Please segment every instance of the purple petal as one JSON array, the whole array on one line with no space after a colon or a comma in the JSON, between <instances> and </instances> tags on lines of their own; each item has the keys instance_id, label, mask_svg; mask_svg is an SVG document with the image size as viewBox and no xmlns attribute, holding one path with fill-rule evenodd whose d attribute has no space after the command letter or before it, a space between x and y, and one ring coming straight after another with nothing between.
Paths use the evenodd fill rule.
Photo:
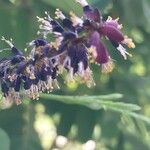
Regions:
<instances>
[{"instance_id":1,"label":"purple petal","mask_svg":"<svg viewBox=\"0 0 150 150\"><path fill-rule=\"evenodd\" d=\"M116 28L114 26L105 24L105 25L102 26L99 31L100 31L101 35L102 33L103 35L108 37L111 41L119 43L123 41L124 39L124 37L122 33Z\"/></svg>"},{"instance_id":2,"label":"purple petal","mask_svg":"<svg viewBox=\"0 0 150 150\"><path fill-rule=\"evenodd\" d=\"M103 43L101 41L99 33L96 31L92 33L90 37L90 42L91 46L97 47L96 48L96 54L97 52L96 62L100 64L107 63L109 59L109 55L107 50Z\"/></svg>"},{"instance_id":3,"label":"purple petal","mask_svg":"<svg viewBox=\"0 0 150 150\"><path fill-rule=\"evenodd\" d=\"M119 25L117 21L113 20L109 21L106 21L105 24L107 26L112 26L116 28L118 28Z\"/></svg>"}]
</instances>

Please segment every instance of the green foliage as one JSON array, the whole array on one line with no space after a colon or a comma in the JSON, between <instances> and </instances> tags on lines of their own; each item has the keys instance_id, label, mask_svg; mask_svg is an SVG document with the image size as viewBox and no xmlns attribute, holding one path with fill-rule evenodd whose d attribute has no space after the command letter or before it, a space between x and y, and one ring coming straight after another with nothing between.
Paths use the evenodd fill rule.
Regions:
<instances>
[{"instance_id":1,"label":"green foliage","mask_svg":"<svg viewBox=\"0 0 150 150\"><path fill-rule=\"evenodd\" d=\"M48 100L52 99L55 100L69 104L76 104L86 106L92 109L97 110L101 109L101 108L113 110L122 110L122 112L126 111L130 111L139 110L140 108L139 106L131 104L125 104L125 103L109 101L109 100L113 99L117 99L121 97L123 95L117 94L108 95L98 96L63 96L57 95L41 94L41 98L44 99L48 99Z\"/></svg>"},{"instance_id":2,"label":"green foliage","mask_svg":"<svg viewBox=\"0 0 150 150\"><path fill-rule=\"evenodd\" d=\"M47 94L41 94L41 98L43 99L50 100L54 100L69 104L73 104L82 105L94 110L98 110L103 108L105 110L109 110L121 113L125 115L128 115L135 118L139 120L142 120L150 124L150 119L147 117L131 111L136 111L142 109L137 105L128 103L118 102L109 101L112 99L117 99L122 97L122 95L120 94L103 95L101 96L66 96Z\"/></svg>"}]
</instances>

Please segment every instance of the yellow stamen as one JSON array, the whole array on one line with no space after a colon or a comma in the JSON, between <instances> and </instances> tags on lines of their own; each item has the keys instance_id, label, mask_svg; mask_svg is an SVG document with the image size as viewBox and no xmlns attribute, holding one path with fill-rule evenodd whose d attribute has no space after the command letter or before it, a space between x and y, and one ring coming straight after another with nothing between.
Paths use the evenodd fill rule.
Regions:
<instances>
[{"instance_id":1,"label":"yellow stamen","mask_svg":"<svg viewBox=\"0 0 150 150\"><path fill-rule=\"evenodd\" d=\"M33 73L30 75L30 79L33 79L31 80L36 79L35 75Z\"/></svg>"},{"instance_id":2,"label":"yellow stamen","mask_svg":"<svg viewBox=\"0 0 150 150\"><path fill-rule=\"evenodd\" d=\"M23 102L19 99L15 100L16 105L19 105Z\"/></svg>"},{"instance_id":3,"label":"yellow stamen","mask_svg":"<svg viewBox=\"0 0 150 150\"><path fill-rule=\"evenodd\" d=\"M103 74L107 74L112 72L114 68L114 62L113 64L112 60L109 60L107 63L103 64L102 65L102 72Z\"/></svg>"},{"instance_id":4,"label":"yellow stamen","mask_svg":"<svg viewBox=\"0 0 150 150\"><path fill-rule=\"evenodd\" d=\"M128 47L131 48L135 48L135 44L133 42L129 42L131 43L128 43Z\"/></svg>"},{"instance_id":5,"label":"yellow stamen","mask_svg":"<svg viewBox=\"0 0 150 150\"><path fill-rule=\"evenodd\" d=\"M35 17L39 20L37 21L40 22L44 21L44 19L38 16Z\"/></svg>"},{"instance_id":6,"label":"yellow stamen","mask_svg":"<svg viewBox=\"0 0 150 150\"><path fill-rule=\"evenodd\" d=\"M118 22L119 21L119 17L114 20Z\"/></svg>"},{"instance_id":7,"label":"yellow stamen","mask_svg":"<svg viewBox=\"0 0 150 150\"><path fill-rule=\"evenodd\" d=\"M58 37L58 39L57 37L55 41L50 43L50 45L56 49L57 50L58 50L60 45L61 45L61 41L63 40L63 37Z\"/></svg>"},{"instance_id":8,"label":"yellow stamen","mask_svg":"<svg viewBox=\"0 0 150 150\"><path fill-rule=\"evenodd\" d=\"M70 18L73 23L73 26L77 26L78 24L82 24L83 23L82 19L75 15L75 13L71 11L70 14Z\"/></svg>"},{"instance_id":9,"label":"yellow stamen","mask_svg":"<svg viewBox=\"0 0 150 150\"><path fill-rule=\"evenodd\" d=\"M90 68L89 68L86 70L85 71L83 78L82 77L83 80L89 88L94 87L96 85L93 78L92 74L92 70L91 72Z\"/></svg>"},{"instance_id":10,"label":"yellow stamen","mask_svg":"<svg viewBox=\"0 0 150 150\"><path fill-rule=\"evenodd\" d=\"M109 15L106 21L111 21L112 19L111 15L110 17Z\"/></svg>"},{"instance_id":11,"label":"yellow stamen","mask_svg":"<svg viewBox=\"0 0 150 150\"><path fill-rule=\"evenodd\" d=\"M95 46L91 46L91 47L87 49L88 51L92 56L92 58L96 59L97 57L96 47Z\"/></svg>"},{"instance_id":12,"label":"yellow stamen","mask_svg":"<svg viewBox=\"0 0 150 150\"><path fill-rule=\"evenodd\" d=\"M55 12L56 17L54 18L57 19L63 19L61 20L65 19L65 17L63 13L61 12L63 11L61 11L57 8Z\"/></svg>"},{"instance_id":13,"label":"yellow stamen","mask_svg":"<svg viewBox=\"0 0 150 150\"><path fill-rule=\"evenodd\" d=\"M121 25L120 23L118 26L118 29L122 29L123 27L122 23Z\"/></svg>"},{"instance_id":14,"label":"yellow stamen","mask_svg":"<svg viewBox=\"0 0 150 150\"><path fill-rule=\"evenodd\" d=\"M123 42L125 44L130 48L135 48L135 45L132 39L130 38L128 38L128 36L123 37L125 38Z\"/></svg>"}]
</instances>

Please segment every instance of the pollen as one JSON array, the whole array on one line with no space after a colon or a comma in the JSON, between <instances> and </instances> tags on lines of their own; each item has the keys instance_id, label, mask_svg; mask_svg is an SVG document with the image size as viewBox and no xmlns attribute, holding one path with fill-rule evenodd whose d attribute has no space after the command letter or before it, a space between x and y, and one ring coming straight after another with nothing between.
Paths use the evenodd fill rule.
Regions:
<instances>
[{"instance_id":1,"label":"pollen","mask_svg":"<svg viewBox=\"0 0 150 150\"><path fill-rule=\"evenodd\" d=\"M62 20L66 18L62 12L63 11L61 11L57 8L55 12L56 17L54 18L59 19L61 19Z\"/></svg>"},{"instance_id":2,"label":"pollen","mask_svg":"<svg viewBox=\"0 0 150 150\"><path fill-rule=\"evenodd\" d=\"M83 20L77 16L76 15L75 13L71 11L70 14L70 18L73 24L73 26L82 25L83 24Z\"/></svg>"},{"instance_id":3,"label":"pollen","mask_svg":"<svg viewBox=\"0 0 150 150\"><path fill-rule=\"evenodd\" d=\"M127 37L129 36L125 36L125 38L123 42L130 48L133 48L134 50L135 46L135 45L132 39L130 38Z\"/></svg>"},{"instance_id":4,"label":"pollen","mask_svg":"<svg viewBox=\"0 0 150 150\"><path fill-rule=\"evenodd\" d=\"M96 59L97 58L97 54L96 47L92 45L89 49L88 47L88 51L91 55L93 59Z\"/></svg>"},{"instance_id":5,"label":"pollen","mask_svg":"<svg viewBox=\"0 0 150 150\"><path fill-rule=\"evenodd\" d=\"M114 64L112 60L110 60L106 63L102 64L102 73L104 74L108 74L112 72L114 68Z\"/></svg>"}]
</instances>

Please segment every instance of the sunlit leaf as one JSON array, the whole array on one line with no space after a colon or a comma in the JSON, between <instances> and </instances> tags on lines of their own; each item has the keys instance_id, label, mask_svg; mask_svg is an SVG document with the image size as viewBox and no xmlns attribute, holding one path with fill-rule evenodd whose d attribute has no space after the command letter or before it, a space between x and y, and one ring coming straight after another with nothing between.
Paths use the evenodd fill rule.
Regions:
<instances>
[{"instance_id":1,"label":"sunlit leaf","mask_svg":"<svg viewBox=\"0 0 150 150\"><path fill-rule=\"evenodd\" d=\"M41 98L44 99L50 100L54 100L62 102L69 104L72 104L83 105L92 109L97 110L102 108L106 110L110 110L122 113L124 113L138 119L140 119L147 122L148 123L150 123L150 119L146 117L133 112L132 111L140 110L140 107L138 105L134 104L125 103L121 102L114 102L109 100L114 99L115 99L115 95L111 94L113 95L99 96L64 96L48 94L41 94ZM116 98L118 98L118 94L116 94Z\"/></svg>"}]
</instances>

